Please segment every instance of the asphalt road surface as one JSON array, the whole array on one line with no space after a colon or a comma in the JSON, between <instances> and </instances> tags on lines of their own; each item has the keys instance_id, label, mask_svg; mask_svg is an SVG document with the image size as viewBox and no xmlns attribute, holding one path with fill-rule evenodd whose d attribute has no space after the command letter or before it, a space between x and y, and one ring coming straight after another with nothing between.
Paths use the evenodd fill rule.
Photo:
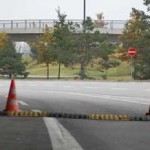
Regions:
<instances>
[{"instance_id":1,"label":"asphalt road surface","mask_svg":"<svg viewBox=\"0 0 150 150\"><path fill-rule=\"evenodd\" d=\"M0 117L0 149L3 150L76 150L150 150L150 121L112 121L90 120L66 119L47 118L45 117L41 118L29 117ZM16 85L17 97L20 109L24 111L41 111L86 114L94 113L113 114L143 115L147 112L150 102L150 82L108 82L68 81L36 81L16 80ZM10 84L10 81L6 80L0 80L0 110L3 110L5 107Z\"/></svg>"}]
</instances>

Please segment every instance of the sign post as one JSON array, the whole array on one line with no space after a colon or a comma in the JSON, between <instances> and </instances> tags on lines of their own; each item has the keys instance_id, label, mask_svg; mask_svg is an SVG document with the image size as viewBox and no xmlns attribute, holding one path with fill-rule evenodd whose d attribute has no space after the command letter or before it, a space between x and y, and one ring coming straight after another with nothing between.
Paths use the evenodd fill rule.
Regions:
<instances>
[{"instance_id":1,"label":"sign post","mask_svg":"<svg viewBox=\"0 0 150 150\"><path fill-rule=\"evenodd\" d=\"M128 55L130 56L131 60L131 77L133 80L133 58L136 54L136 49L134 48L129 48L128 51Z\"/></svg>"}]
</instances>

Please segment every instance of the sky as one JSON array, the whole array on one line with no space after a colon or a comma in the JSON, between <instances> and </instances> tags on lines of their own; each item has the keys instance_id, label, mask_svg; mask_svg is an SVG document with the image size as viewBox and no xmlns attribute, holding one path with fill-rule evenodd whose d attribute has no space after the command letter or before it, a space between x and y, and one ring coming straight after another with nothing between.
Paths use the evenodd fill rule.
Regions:
<instances>
[{"instance_id":1,"label":"sky","mask_svg":"<svg viewBox=\"0 0 150 150\"><path fill-rule=\"evenodd\" d=\"M57 17L56 8L57 10L59 6L61 12L66 14L67 15L67 19L83 19L83 0L0 0L0 20L17 20L22 19L20 20L29 19L56 19ZM143 0L86 0L86 16L90 16L92 19L96 19L96 14L102 12L103 12L105 21L106 20L125 20L129 19L132 8L133 7L144 11L147 12L147 8L143 4Z\"/></svg>"}]
</instances>

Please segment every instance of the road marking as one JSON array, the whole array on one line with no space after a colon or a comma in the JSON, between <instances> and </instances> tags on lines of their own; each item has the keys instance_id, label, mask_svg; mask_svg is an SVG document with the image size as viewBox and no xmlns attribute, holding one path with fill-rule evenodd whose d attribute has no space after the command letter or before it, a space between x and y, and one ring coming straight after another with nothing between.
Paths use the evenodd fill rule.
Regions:
<instances>
[{"instance_id":1,"label":"road marking","mask_svg":"<svg viewBox=\"0 0 150 150\"><path fill-rule=\"evenodd\" d=\"M147 103L145 102L140 102L133 100L129 100L132 99L133 97L118 96L106 95L94 95L79 93L70 92L56 91L46 91L49 92L54 92L68 94L77 95L90 97L99 98L110 99L116 101L128 102L133 103L147 105L149 105L149 102L147 98ZM138 99L140 99L141 101L142 98L135 97L134 98Z\"/></svg>"},{"instance_id":2,"label":"road marking","mask_svg":"<svg viewBox=\"0 0 150 150\"><path fill-rule=\"evenodd\" d=\"M96 89L100 87L84 87L87 88L92 89Z\"/></svg>"},{"instance_id":3,"label":"road marking","mask_svg":"<svg viewBox=\"0 0 150 150\"><path fill-rule=\"evenodd\" d=\"M63 86L66 88L73 88L75 86Z\"/></svg>"},{"instance_id":4,"label":"road marking","mask_svg":"<svg viewBox=\"0 0 150 150\"><path fill-rule=\"evenodd\" d=\"M42 86L53 87L56 85L49 85L51 84L45 85L45 84Z\"/></svg>"},{"instance_id":5,"label":"road marking","mask_svg":"<svg viewBox=\"0 0 150 150\"><path fill-rule=\"evenodd\" d=\"M26 106L28 106L28 104L23 101L18 101L19 104Z\"/></svg>"},{"instance_id":6,"label":"road marking","mask_svg":"<svg viewBox=\"0 0 150 150\"><path fill-rule=\"evenodd\" d=\"M32 112L43 112L40 110L32 110Z\"/></svg>"},{"instance_id":7,"label":"road marking","mask_svg":"<svg viewBox=\"0 0 150 150\"><path fill-rule=\"evenodd\" d=\"M49 135L52 143L53 150L83 150L83 149L70 133L59 123L57 119L52 118L48 118L44 117L43 119L45 123L48 130Z\"/></svg>"},{"instance_id":8,"label":"road marking","mask_svg":"<svg viewBox=\"0 0 150 150\"><path fill-rule=\"evenodd\" d=\"M127 90L127 88L111 88L111 90Z\"/></svg>"},{"instance_id":9,"label":"road marking","mask_svg":"<svg viewBox=\"0 0 150 150\"><path fill-rule=\"evenodd\" d=\"M123 96L122 98L120 98L116 96L117 97L111 96L108 95L108 96L101 97L103 98L112 99L110 100L118 101L127 102L140 104L147 105L149 105L149 103L140 102L132 100L127 100L125 96L123 100ZM131 96L130 98L132 98Z\"/></svg>"}]
</instances>

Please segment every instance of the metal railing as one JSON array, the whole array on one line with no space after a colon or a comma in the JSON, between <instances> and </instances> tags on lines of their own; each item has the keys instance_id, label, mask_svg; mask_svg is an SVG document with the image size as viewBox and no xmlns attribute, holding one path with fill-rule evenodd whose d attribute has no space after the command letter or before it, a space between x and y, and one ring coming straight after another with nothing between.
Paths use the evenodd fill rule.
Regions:
<instances>
[{"instance_id":1,"label":"metal railing","mask_svg":"<svg viewBox=\"0 0 150 150\"><path fill-rule=\"evenodd\" d=\"M44 29L44 28L46 25L50 27L53 27L54 23L59 20L49 19L41 19L37 20L0 20L0 29L35 29L36 28L40 29ZM123 29L126 22L126 20L104 20L102 21L106 24L104 24L103 28L114 29ZM83 20L79 20L75 19L76 20L66 20L66 22L70 22L77 23L80 25L81 25ZM96 22L96 21L97 20L93 21Z\"/></svg>"}]
</instances>

